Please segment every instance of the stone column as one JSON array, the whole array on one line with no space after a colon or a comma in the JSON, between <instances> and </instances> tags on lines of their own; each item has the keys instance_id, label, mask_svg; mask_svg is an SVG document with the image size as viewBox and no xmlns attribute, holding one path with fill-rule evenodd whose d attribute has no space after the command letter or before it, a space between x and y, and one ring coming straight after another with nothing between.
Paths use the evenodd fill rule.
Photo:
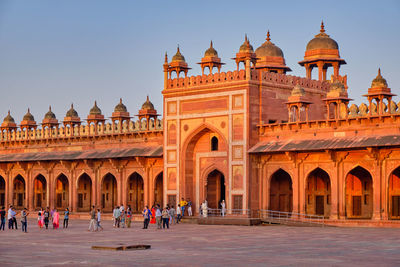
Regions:
<instances>
[{"instance_id":1,"label":"stone column","mask_svg":"<svg viewBox=\"0 0 400 267\"><path fill-rule=\"evenodd\" d=\"M6 190L6 200L7 208L11 205L13 204L13 194L14 188L13 183L14 185L12 177L11 172L7 171L6 175L7 177L8 182L9 183L5 184L9 186L5 188L9 190Z\"/></svg>"},{"instance_id":2,"label":"stone column","mask_svg":"<svg viewBox=\"0 0 400 267\"><path fill-rule=\"evenodd\" d=\"M323 62L319 62L317 63L318 69L318 73L319 81L322 81L323 79L323 70L324 64Z\"/></svg>"},{"instance_id":3,"label":"stone column","mask_svg":"<svg viewBox=\"0 0 400 267\"><path fill-rule=\"evenodd\" d=\"M121 170L121 190L122 196L121 194L122 200L122 202L125 208L127 207L127 188L126 173L126 169L124 166Z\"/></svg>"},{"instance_id":4,"label":"stone column","mask_svg":"<svg viewBox=\"0 0 400 267\"><path fill-rule=\"evenodd\" d=\"M381 218L381 190L382 172L382 163L380 159L377 159L374 163L374 175L370 174L372 175L373 183L372 193L373 197L373 212L372 219L375 220L380 220Z\"/></svg>"},{"instance_id":5,"label":"stone column","mask_svg":"<svg viewBox=\"0 0 400 267\"><path fill-rule=\"evenodd\" d=\"M26 172L25 183L25 207L26 205L29 211L35 210L34 209L33 203L34 195L34 181L32 175L32 171L30 170Z\"/></svg>"},{"instance_id":6,"label":"stone column","mask_svg":"<svg viewBox=\"0 0 400 267\"><path fill-rule=\"evenodd\" d=\"M334 160L333 161L332 168L330 168L334 171L331 173L330 182L331 194L330 198L331 198L330 204L331 208L330 213L330 219L339 219L338 214L339 216L339 191L338 191L340 187L339 176L339 167L340 163Z\"/></svg>"},{"instance_id":7,"label":"stone column","mask_svg":"<svg viewBox=\"0 0 400 267\"><path fill-rule=\"evenodd\" d=\"M71 182L72 200L71 198L72 204L72 210L73 212L77 212L78 202L78 189L77 191L78 183L77 185L78 181L77 178L74 176L76 175L74 170L70 170L70 174L72 183Z\"/></svg>"},{"instance_id":8,"label":"stone column","mask_svg":"<svg viewBox=\"0 0 400 267\"><path fill-rule=\"evenodd\" d=\"M143 187L144 185L143 191L144 189L144 206L149 205L150 205L149 200L149 188L150 172L150 168L146 166L145 169L145 174L144 183Z\"/></svg>"}]
</instances>

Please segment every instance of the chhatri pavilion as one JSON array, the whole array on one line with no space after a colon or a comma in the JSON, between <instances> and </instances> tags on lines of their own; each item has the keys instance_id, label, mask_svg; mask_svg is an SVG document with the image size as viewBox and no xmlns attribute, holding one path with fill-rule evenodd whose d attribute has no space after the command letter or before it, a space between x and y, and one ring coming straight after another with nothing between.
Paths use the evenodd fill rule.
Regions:
<instances>
[{"instance_id":1,"label":"chhatri pavilion","mask_svg":"<svg viewBox=\"0 0 400 267\"><path fill-rule=\"evenodd\" d=\"M347 221L351 219L361 219L379 222L400 219L400 103L395 103L390 89L380 69L365 92L366 102L356 106L348 96L347 75L341 75L340 66L347 63L340 56L338 43L327 34L322 22L320 32L307 44L303 60L298 63L306 69L306 77L287 75L292 70L286 64L283 51L273 43L269 31L265 42L255 49L246 36L233 58L238 68L223 73L221 59L212 42L199 63L202 75L189 76L190 69L179 47L170 62L166 54L164 65L163 111L159 113L148 98L136 114L129 113L121 98L108 121L96 102L85 119L80 117L72 104L63 119L57 119L51 108L38 123L29 109L19 124L9 111L0 127L0 206L14 205L18 209L25 207L32 211L43 207L68 208L74 213L87 212L92 204L110 213L115 205L130 205L134 212L140 213L145 205L176 205L181 198L191 199L195 215L199 213L199 205L206 199L210 208L218 208L220 201L225 200L228 209L265 210L321 215L332 220ZM331 77L327 77L328 68L334 69ZM313 78L314 67L319 71L317 77Z\"/></svg>"}]
</instances>

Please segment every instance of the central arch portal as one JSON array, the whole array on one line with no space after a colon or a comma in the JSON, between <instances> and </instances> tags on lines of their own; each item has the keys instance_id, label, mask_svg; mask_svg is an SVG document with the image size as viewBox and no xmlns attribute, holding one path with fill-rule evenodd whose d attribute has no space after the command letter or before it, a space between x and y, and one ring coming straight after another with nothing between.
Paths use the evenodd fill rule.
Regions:
<instances>
[{"instance_id":1,"label":"central arch portal","mask_svg":"<svg viewBox=\"0 0 400 267\"><path fill-rule=\"evenodd\" d=\"M215 209L219 208L219 204L224 199L226 203L225 196L225 180L224 176L221 172L217 170L213 170L208 176L207 178L206 191L206 198L208 202L208 207L214 209Z\"/></svg>"}]
</instances>

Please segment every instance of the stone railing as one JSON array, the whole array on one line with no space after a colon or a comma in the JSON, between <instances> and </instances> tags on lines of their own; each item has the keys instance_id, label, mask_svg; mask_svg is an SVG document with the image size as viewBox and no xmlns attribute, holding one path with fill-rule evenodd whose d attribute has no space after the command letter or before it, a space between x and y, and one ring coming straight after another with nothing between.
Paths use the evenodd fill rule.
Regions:
<instances>
[{"instance_id":1,"label":"stone railing","mask_svg":"<svg viewBox=\"0 0 400 267\"><path fill-rule=\"evenodd\" d=\"M237 71L230 72L232 71L211 74L207 75L190 76L183 78L179 78L169 79L167 85L167 89L187 88L205 85L215 84L233 81L239 81L246 80L245 74L245 70L241 70ZM312 80L307 78L283 74L261 71L261 79L263 82L286 85L293 87L298 83L303 87L311 89L321 90L325 92L329 89L329 82L325 81ZM260 71L252 69L251 76L251 80L259 80Z\"/></svg>"},{"instance_id":2,"label":"stone railing","mask_svg":"<svg viewBox=\"0 0 400 267\"><path fill-rule=\"evenodd\" d=\"M150 124L147 130L147 120L137 121L124 121L122 124L118 123L114 124L109 123L94 125L95 124L87 125L81 125L72 127L61 127L47 128L49 127L26 130L22 130L18 128L8 132L4 130L0 134L0 142L32 140L39 140L51 138L85 137L96 136L102 136L114 134L120 134L135 133L153 131L163 131L163 125L162 120L158 119L155 121L150 119Z\"/></svg>"},{"instance_id":3,"label":"stone railing","mask_svg":"<svg viewBox=\"0 0 400 267\"><path fill-rule=\"evenodd\" d=\"M204 85L211 84L221 83L229 81L236 81L245 80L245 70L241 70L237 71L230 72L232 71L211 74L207 75L189 76L190 77L169 79L168 82L167 89L170 89L186 87L192 87Z\"/></svg>"}]
</instances>

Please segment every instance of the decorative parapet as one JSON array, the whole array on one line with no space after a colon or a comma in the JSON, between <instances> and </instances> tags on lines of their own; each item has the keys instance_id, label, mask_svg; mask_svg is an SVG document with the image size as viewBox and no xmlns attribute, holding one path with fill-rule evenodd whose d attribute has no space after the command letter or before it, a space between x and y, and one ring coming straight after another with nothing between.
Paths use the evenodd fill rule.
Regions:
<instances>
[{"instance_id":1,"label":"decorative parapet","mask_svg":"<svg viewBox=\"0 0 400 267\"><path fill-rule=\"evenodd\" d=\"M232 71L211 74L207 75L189 76L190 77L180 78L168 79L167 84L167 89L187 88L199 86L210 85L225 83L231 81L242 81L246 80L245 70L241 70L237 71L230 72ZM251 76L251 80L259 81L260 80L259 76L261 72L261 81L267 83L280 84L290 86L294 86L298 83L303 87L311 89L321 90L327 93L329 86L329 82L325 81L321 81L295 76L289 75L270 72L262 71L252 69Z\"/></svg>"},{"instance_id":2,"label":"decorative parapet","mask_svg":"<svg viewBox=\"0 0 400 267\"><path fill-rule=\"evenodd\" d=\"M122 124L118 123L114 125L114 130L112 124L110 123L94 125L95 124L87 125L81 125L73 127L69 127L49 128L50 127L26 130L22 130L19 128L14 131L8 132L6 131L0 132L0 142L35 140L43 140L51 138L56 138L87 137L102 136L123 134L136 133L157 132L163 131L163 125L162 120L158 119L155 121L150 119L150 125L147 131L147 120L138 121L124 121Z\"/></svg>"}]
</instances>

